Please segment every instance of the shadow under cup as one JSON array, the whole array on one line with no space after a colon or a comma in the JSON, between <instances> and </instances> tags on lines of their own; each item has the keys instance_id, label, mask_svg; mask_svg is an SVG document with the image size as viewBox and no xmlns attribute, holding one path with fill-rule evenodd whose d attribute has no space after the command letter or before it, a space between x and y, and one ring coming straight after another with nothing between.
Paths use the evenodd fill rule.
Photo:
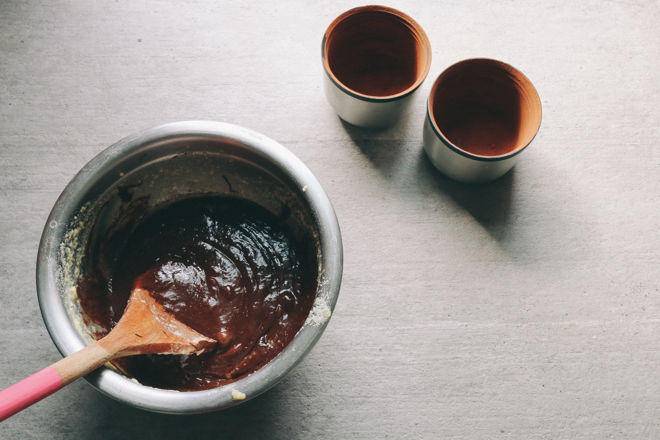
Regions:
<instances>
[{"instance_id":1,"label":"shadow under cup","mask_svg":"<svg viewBox=\"0 0 660 440\"><path fill-rule=\"evenodd\" d=\"M471 59L457 63L443 72L435 82L430 93L425 131L425 148L435 166L448 176L460 181L471 182L483 182L499 177L513 166L516 155L532 142L541 124L541 104L540 99L531 81L519 71L504 62L487 59Z\"/></svg>"},{"instance_id":2,"label":"shadow under cup","mask_svg":"<svg viewBox=\"0 0 660 440\"><path fill-rule=\"evenodd\" d=\"M400 11L382 6L365 6L352 9L337 17L327 29L322 44L323 64L327 75L326 94L331 104L340 117L351 124L362 126L384 126L394 122L402 113L408 102L408 98L423 82L429 70L431 58L430 43L421 26L410 17Z\"/></svg>"}]
</instances>

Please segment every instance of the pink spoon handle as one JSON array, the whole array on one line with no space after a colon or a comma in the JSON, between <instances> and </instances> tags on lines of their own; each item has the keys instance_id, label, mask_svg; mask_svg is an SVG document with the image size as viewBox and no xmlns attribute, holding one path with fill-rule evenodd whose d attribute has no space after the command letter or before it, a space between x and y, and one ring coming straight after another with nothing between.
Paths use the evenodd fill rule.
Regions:
<instances>
[{"instance_id":1,"label":"pink spoon handle","mask_svg":"<svg viewBox=\"0 0 660 440\"><path fill-rule=\"evenodd\" d=\"M110 353L97 342L96 342L68 356L0 392L0 422L31 405L48 396L57 390L97 368L112 358L114 352Z\"/></svg>"},{"instance_id":2,"label":"pink spoon handle","mask_svg":"<svg viewBox=\"0 0 660 440\"><path fill-rule=\"evenodd\" d=\"M62 379L56 370L51 367L47 367L40 371L1 391L0 392L0 421L4 420L25 408L46 397L61 388L63 384Z\"/></svg>"}]
</instances>

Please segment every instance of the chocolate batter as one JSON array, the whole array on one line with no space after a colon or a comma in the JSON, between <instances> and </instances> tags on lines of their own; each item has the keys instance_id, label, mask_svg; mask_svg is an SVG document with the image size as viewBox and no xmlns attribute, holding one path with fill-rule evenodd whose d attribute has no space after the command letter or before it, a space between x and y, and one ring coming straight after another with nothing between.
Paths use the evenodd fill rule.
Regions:
<instances>
[{"instance_id":1,"label":"chocolate batter","mask_svg":"<svg viewBox=\"0 0 660 440\"><path fill-rule=\"evenodd\" d=\"M183 390L207 389L234 381L258 369L278 354L293 338L304 322L311 308L315 294L316 260L303 244L295 241L277 218L264 209L250 202L231 198L203 197L180 201L151 215L130 233L109 278L104 277L99 270L79 283L78 293L82 307L90 319L104 329L95 336L101 338L116 324L123 312L132 289L138 286L145 289L178 319L197 331L218 341L216 351L198 356L144 355L121 359L115 363L123 371L144 384L156 387Z\"/></svg>"}]
</instances>

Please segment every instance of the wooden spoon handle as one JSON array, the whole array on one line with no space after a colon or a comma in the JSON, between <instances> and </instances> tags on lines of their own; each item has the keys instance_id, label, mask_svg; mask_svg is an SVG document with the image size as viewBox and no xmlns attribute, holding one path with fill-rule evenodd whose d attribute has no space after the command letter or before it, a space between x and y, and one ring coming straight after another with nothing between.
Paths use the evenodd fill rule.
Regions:
<instances>
[{"instance_id":1,"label":"wooden spoon handle","mask_svg":"<svg viewBox=\"0 0 660 440\"><path fill-rule=\"evenodd\" d=\"M58 373L62 380L62 386L66 385L87 374L96 369L113 358L115 354L107 350L98 342L89 345L81 350L70 355L51 365L51 367Z\"/></svg>"},{"instance_id":2,"label":"wooden spoon handle","mask_svg":"<svg viewBox=\"0 0 660 440\"><path fill-rule=\"evenodd\" d=\"M75 353L28 377L0 392L0 421L4 420L53 393L62 387L92 371L112 358L112 354L98 344L94 343Z\"/></svg>"}]
</instances>

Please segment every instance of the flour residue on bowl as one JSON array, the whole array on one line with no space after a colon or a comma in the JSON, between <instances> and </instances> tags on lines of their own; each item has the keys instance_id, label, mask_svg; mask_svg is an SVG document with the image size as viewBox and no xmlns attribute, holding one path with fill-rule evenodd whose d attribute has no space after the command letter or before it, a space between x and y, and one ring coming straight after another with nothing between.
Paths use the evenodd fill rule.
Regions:
<instances>
[{"instance_id":1,"label":"flour residue on bowl","mask_svg":"<svg viewBox=\"0 0 660 440\"><path fill-rule=\"evenodd\" d=\"M94 323L85 324L84 314L78 300L77 289L78 280L81 274L80 269L82 265L84 253L89 237L89 227L92 217L91 205L89 202L82 206L78 213L74 216L70 223L58 250L59 261L57 279L58 289L63 299L63 303L71 321L78 333L88 344L94 342L92 333L102 329Z\"/></svg>"},{"instance_id":2,"label":"flour residue on bowl","mask_svg":"<svg viewBox=\"0 0 660 440\"><path fill-rule=\"evenodd\" d=\"M232 389L231 394L233 400L245 400L247 396L246 395L246 394L236 389Z\"/></svg>"},{"instance_id":3,"label":"flour residue on bowl","mask_svg":"<svg viewBox=\"0 0 660 440\"><path fill-rule=\"evenodd\" d=\"M326 323L330 318L332 314L332 311L327 302L323 293L327 284L327 280L322 277L319 283L319 293L316 297L304 325L320 326Z\"/></svg>"}]
</instances>

